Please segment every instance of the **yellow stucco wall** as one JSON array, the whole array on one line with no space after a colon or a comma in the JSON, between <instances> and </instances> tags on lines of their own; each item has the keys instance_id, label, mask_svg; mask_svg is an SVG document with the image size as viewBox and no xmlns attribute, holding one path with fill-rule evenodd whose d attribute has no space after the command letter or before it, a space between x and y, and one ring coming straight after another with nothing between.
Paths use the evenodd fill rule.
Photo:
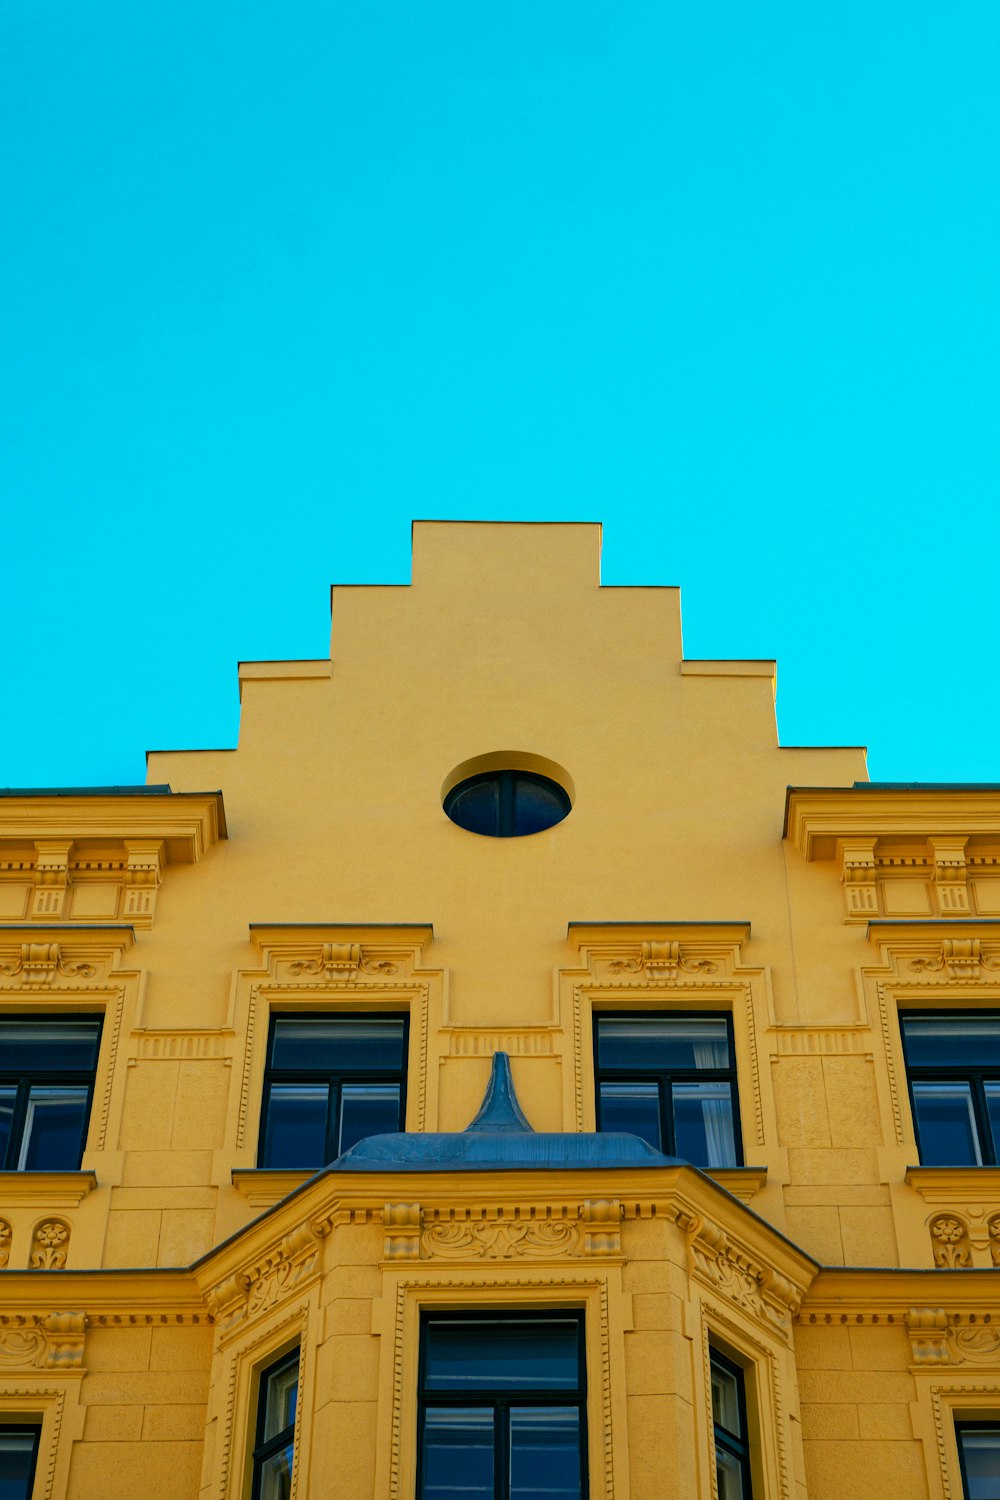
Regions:
<instances>
[{"instance_id":1,"label":"yellow stucco wall","mask_svg":"<svg viewBox=\"0 0 1000 1500\"><path fill-rule=\"evenodd\" d=\"M426 1308L542 1305L586 1310L590 1496L631 1500L714 1495L707 1341L746 1366L758 1500L962 1496L953 1421L1000 1412L1000 1299L992 1269L1000 1255L1000 1169L919 1168L897 1018L900 1007L1000 1008L1000 793L866 787L862 750L779 748L774 724L774 663L684 661L677 590L600 587L598 527L417 523L411 586L333 589L331 660L242 664L239 749L152 753L147 780L170 794L0 798L0 1007L11 1014L101 1012L106 1018L82 1172L0 1174L0 1417L43 1423L35 1497L245 1496L258 1372L285 1348L302 1348L295 1495L403 1500L414 1495L416 1323ZM653 1172L318 1176L256 1170L267 1020L279 1010L408 1011L407 1130L460 1131L479 1107L494 1051L508 1051L521 1104L536 1130L594 1130L593 1008L731 1012L746 1166L706 1176L682 1165ZM459 773L494 765L549 769L573 796L566 821L530 839L484 839L452 825L440 803Z\"/></svg>"}]
</instances>

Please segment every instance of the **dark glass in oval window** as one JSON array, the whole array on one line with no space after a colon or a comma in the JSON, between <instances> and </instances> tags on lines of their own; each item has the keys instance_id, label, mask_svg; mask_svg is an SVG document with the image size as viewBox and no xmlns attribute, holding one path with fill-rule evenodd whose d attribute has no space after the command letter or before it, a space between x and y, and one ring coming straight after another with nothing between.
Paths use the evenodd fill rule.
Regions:
<instances>
[{"instance_id":1,"label":"dark glass in oval window","mask_svg":"<svg viewBox=\"0 0 1000 1500\"><path fill-rule=\"evenodd\" d=\"M504 770L469 778L459 783L445 798L444 809L450 819L465 830L489 837L520 837L539 833L561 822L571 810L570 800L563 788L548 778L533 773Z\"/></svg>"}]
</instances>

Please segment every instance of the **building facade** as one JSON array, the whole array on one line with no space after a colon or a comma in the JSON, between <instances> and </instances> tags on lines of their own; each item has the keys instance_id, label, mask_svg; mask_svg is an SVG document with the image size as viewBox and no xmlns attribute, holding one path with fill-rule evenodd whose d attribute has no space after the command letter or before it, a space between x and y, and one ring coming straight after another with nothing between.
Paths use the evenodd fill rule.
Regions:
<instances>
[{"instance_id":1,"label":"building facade","mask_svg":"<svg viewBox=\"0 0 1000 1500\"><path fill-rule=\"evenodd\" d=\"M778 747L772 662L684 660L676 590L601 587L596 526L417 523L410 586L334 589L330 660L243 663L238 749L152 753L147 787L7 793L0 806L0 1496L38 1500L455 1500L807 1500L983 1500L1000 1492L1000 789L870 784L861 750Z\"/></svg>"}]
</instances>

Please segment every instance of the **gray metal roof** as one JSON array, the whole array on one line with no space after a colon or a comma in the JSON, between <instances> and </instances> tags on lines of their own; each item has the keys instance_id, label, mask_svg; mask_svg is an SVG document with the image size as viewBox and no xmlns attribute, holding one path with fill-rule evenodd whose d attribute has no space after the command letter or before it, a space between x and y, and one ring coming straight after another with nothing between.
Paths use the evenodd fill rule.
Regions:
<instances>
[{"instance_id":1,"label":"gray metal roof","mask_svg":"<svg viewBox=\"0 0 1000 1500\"><path fill-rule=\"evenodd\" d=\"M367 1137L338 1158L328 1167L331 1172L431 1172L535 1169L660 1167L678 1165L678 1159L667 1157L637 1136L625 1133L535 1132L517 1101L507 1053L495 1052L488 1086L480 1110L464 1131L448 1133L393 1133Z\"/></svg>"}]
</instances>

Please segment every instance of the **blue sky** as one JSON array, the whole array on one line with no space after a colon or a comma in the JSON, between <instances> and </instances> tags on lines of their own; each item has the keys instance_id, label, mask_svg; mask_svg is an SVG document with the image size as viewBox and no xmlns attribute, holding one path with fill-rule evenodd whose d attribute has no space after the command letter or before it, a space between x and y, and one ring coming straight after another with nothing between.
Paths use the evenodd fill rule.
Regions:
<instances>
[{"instance_id":1,"label":"blue sky","mask_svg":"<svg viewBox=\"0 0 1000 1500\"><path fill-rule=\"evenodd\" d=\"M760 1L541 0L318 3L8 0L0 24L0 299L0 480L5 684L0 700L0 785L141 782L145 748L235 743L237 659L326 654L329 582L406 582L412 516L604 521L604 581L681 584L688 656L777 656L783 743L866 743L874 779L1000 780L997 591L1000 299L1000 9L993 0L945 6L925 0Z\"/></svg>"}]
</instances>

